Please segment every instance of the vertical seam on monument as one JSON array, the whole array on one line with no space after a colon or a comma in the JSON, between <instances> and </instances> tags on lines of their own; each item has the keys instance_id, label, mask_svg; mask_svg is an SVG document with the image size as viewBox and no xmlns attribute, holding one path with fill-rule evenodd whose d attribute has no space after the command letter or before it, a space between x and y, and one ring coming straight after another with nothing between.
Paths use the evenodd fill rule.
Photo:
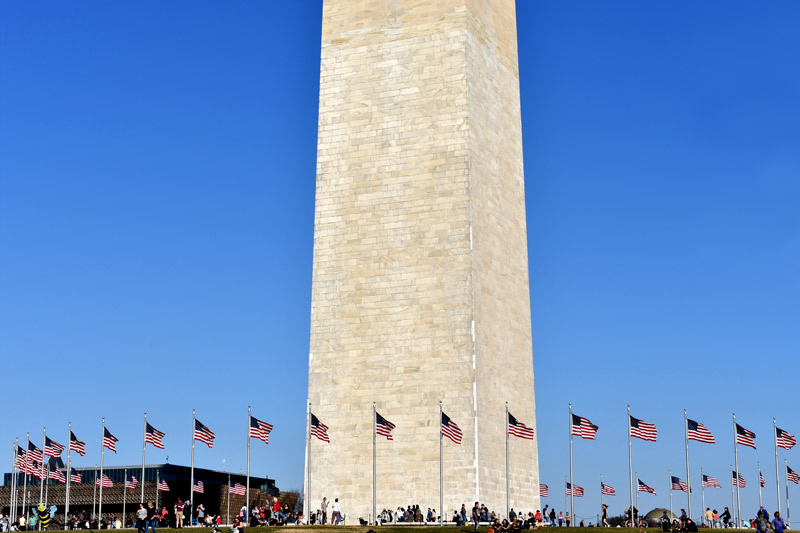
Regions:
<instances>
[{"instance_id":1,"label":"vertical seam on monument","mask_svg":"<svg viewBox=\"0 0 800 533\"><path fill-rule=\"evenodd\" d=\"M477 400L477 379L478 371L476 362L477 358L477 348L475 332L475 292L473 230L472 181L471 154L469 109L470 105L470 86L469 73L465 78L466 101L467 111L465 120L467 132L467 183L470 247L469 251L470 261L469 275L470 279L470 301L472 344L473 378L473 408L474 430L474 458L475 480L475 495L476 501L480 501L480 489L479 436ZM468 7L465 11L464 48L464 63L466 68L469 63L469 10Z\"/></svg>"}]
</instances>

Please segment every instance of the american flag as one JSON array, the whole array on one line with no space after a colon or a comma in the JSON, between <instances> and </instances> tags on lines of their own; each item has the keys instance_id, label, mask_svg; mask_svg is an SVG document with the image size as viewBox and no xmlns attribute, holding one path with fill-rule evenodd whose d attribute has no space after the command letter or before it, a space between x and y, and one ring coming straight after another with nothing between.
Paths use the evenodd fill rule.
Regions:
<instances>
[{"instance_id":1,"label":"american flag","mask_svg":"<svg viewBox=\"0 0 800 533\"><path fill-rule=\"evenodd\" d=\"M588 419L572 414L571 434L579 436L585 439L595 439L598 428L598 426L591 423Z\"/></svg>"},{"instance_id":2,"label":"american flag","mask_svg":"<svg viewBox=\"0 0 800 533\"><path fill-rule=\"evenodd\" d=\"M27 455L29 460L34 460L40 463L43 461L43 455L42 451L31 442L28 442L28 453Z\"/></svg>"},{"instance_id":3,"label":"american flag","mask_svg":"<svg viewBox=\"0 0 800 533\"><path fill-rule=\"evenodd\" d=\"M759 471L759 482L761 487L764 487L765 485L765 480L760 470Z\"/></svg>"},{"instance_id":4,"label":"american flag","mask_svg":"<svg viewBox=\"0 0 800 533\"><path fill-rule=\"evenodd\" d=\"M375 412L375 430L378 435L384 436L389 440L393 440L391 432L396 426L392 423L387 420L382 416L379 413Z\"/></svg>"},{"instance_id":5,"label":"american flag","mask_svg":"<svg viewBox=\"0 0 800 533\"><path fill-rule=\"evenodd\" d=\"M516 436L525 439L530 440L534 440L534 429L527 427L524 423L520 422L508 411L508 434Z\"/></svg>"},{"instance_id":6,"label":"american flag","mask_svg":"<svg viewBox=\"0 0 800 533\"><path fill-rule=\"evenodd\" d=\"M116 448L115 446L118 439L109 432L107 428L104 427L104 432L102 442L103 447L107 448L116 453Z\"/></svg>"},{"instance_id":7,"label":"american flag","mask_svg":"<svg viewBox=\"0 0 800 533\"><path fill-rule=\"evenodd\" d=\"M548 485L544 484L540 484L539 488L540 496L541 497L549 497L549 490Z\"/></svg>"},{"instance_id":8,"label":"american flag","mask_svg":"<svg viewBox=\"0 0 800 533\"><path fill-rule=\"evenodd\" d=\"M638 438L643 440L655 442L657 437L657 429L655 425L638 419L629 415L630 436Z\"/></svg>"},{"instance_id":9,"label":"american flag","mask_svg":"<svg viewBox=\"0 0 800 533\"><path fill-rule=\"evenodd\" d=\"M66 483L66 478L63 472L57 469L54 465L50 465L49 470L49 478L61 483Z\"/></svg>"},{"instance_id":10,"label":"american flag","mask_svg":"<svg viewBox=\"0 0 800 533\"><path fill-rule=\"evenodd\" d=\"M144 439L146 443L150 443L157 448L161 449L165 449L162 439L165 435L165 433L158 430L148 423L146 423L145 435Z\"/></svg>"},{"instance_id":11,"label":"american flag","mask_svg":"<svg viewBox=\"0 0 800 533\"><path fill-rule=\"evenodd\" d=\"M252 438L256 438L268 444L269 435L273 428L273 425L262 421L250 415L249 436Z\"/></svg>"},{"instance_id":12,"label":"american flag","mask_svg":"<svg viewBox=\"0 0 800 533\"><path fill-rule=\"evenodd\" d=\"M687 419L687 435L689 440L694 440L705 443L715 444L715 438L707 428L702 424L690 419Z\"/></svg>"},{"instance_id":13,"label":"american flag","mask_svg":"<svg viewBox=\"0 0 800 533\"><path fill-rule=\"evenodd\" d=\"M746 486L746 482L741 474L737 474L737 472L733 471L732 472L732 484L736 486L737 485L741 488L747 487Z\"/></svg>"},{"instance_id":14,"label":"american flag","mask_svg":"<svg viewBox=\"0 0 800 533\"><path fill-rule=\"evenodd\" d=\"M82 483L82 479L81 475L78 471L71 467L70 478L71 483L81 484Z\"/></svg>"},{"instance_id":15,"label":"american flag","mask_svg":"<svg viewBox=\"0 0 800 533\"><path fill-rule=\"evenodd\" d=\"M737 423L736 426L736 443L756 449L754 441L756 434L744 428Z\"/></svg>"},{"instance_id":16,"label":"american flag","mask_svg":"<svg viewBox=\"0 0 800 533\"><path fill-rule=\"evenodd\" d=\"M216 436L209 428L204 425L199 421L195 419L194 439L204 443L210 448L214 447L213 446L213 441Z\"/></svg>"},{"instance_id":17,"label":"american flag","mask_svg":"<svg viewBox=\"0 0 800 533\"><path fill-rule=\"evenodd\" d=\"M657 494L655 490L640 480L636 480L638 481L638 489L636 489L640 492L646 492L651 493L655 495Z\"/></svg>"},{"instance_id":18,"label":"american flag","mask_svg":"<svg viewBox=\"0 0 800 533\"><path fill-rule=\"evenodd\" d=\"M16 466L20 471L25 471L25 462L26 452L21 446L17 445Z\"/></svg>"},{"instance_id":19,"label":"american flag","mask_svg":"<svg viewBox=\"0 0 800 533\"><path fill-rule=\"evenodd\" d=\"M456 444L461 444L463 433L459 426L453 421L442 411L441 424L441 431L442 435L447 437Z\"/></svg>"},{"instance_id":20,"label":"american flag","mask_svg":"<svg viewBox=\"0 0 800 533\"><path fill-rule=\"evenodd\" d=\"M96 485L101 486L105 488L109 488L113 487L113 484L109 477L105 474L103 474L102 477L96 480Z\"/></svg>"},{"instance_id":21,"label":"american flag","mask_svg":"<svg viewBox=\"0 0 800 533\"><path fill-rule=\"evenodd\" d=\"M170 490L168 485L165 480L162 479L159 483L158 486L158 490L164 492L169 492Z\"/></svg>"},{"instance_id":22,"label":"american flag","mask_svg":"<svg viewBox=\"0 0 800 533\"><path fill-rule=\"evenodd\" d=\"M229 486L229 490L230 494L245 496L246 494L246 487L240 483L236 483L236 484L230 487Z\"/></svg>"},{"instance_id":23,"label":"american flag","mask_svg":"<svg viewBox=\"0 0 800 533\"><path fill-rule=\"evenodd\" d=\"M133 475L128 475L127 477L126 475L125 488L128 489L135 489L137 485L137 480L135 476Z\"/></svg>"},{"instance_id":24,"label":"american flag","mask_svg":"<svg viewBox=\"0 0 800 533\"><path fill-rule=\"evenodd\" d=\"M566 495L573 495L576 497L583 497L584 495L584 490L582 487L575 485L573 490L571 485L568 481L566 484Z\"/></svg>"},{"instance_id":25,"label":"american flag","mask_svg":"<svg viewBox=\"0 0 800 533\"><path fill-rule=\"evenodd\" d=\"M707 475L703 474L702 487L721 488L721 485L717 479L712 476Z\"/></svg>"},{"instance_id":26,"label":"american flag","mask_svg":"<svg viewBox=\"0 0 800 533\"><path fill-rule=\"evenodd\" d=\"M671 476L671 490L678 490L689 493L689 488L687 483L682 480L678 477L674 476Z\"/></svg>"},{"instance_id":27,"label":"american flag","mask_svg":"<svg viewBox=\"0 0 800 533\"><path fill-rule=\"evenodd\" d=\"M53 457L59 457L66 447L52 440L48 437L45 437L45 443L44 454Z\"/></svg>"},{"instance_id":28,"label":"american flag","mask_svg":"<svg viewBox=\"0 0 800 533\"><path fill-rule=\"evenodd\" d=\"M790 449L797 444L796 438L784 430L776 427L776 442L777 446L786 449Z\"/></svg>"},{"instance_id":29,"label":"american flag","mask_svg":"<svg viewBox=\"0 0 800 533\"><path fill-rule=\"evenodd\" d=\"M74 451L83 457L85 454L85 443L79 440L75 437L74 433L70 432L69 450Z\"/></svg>"},{"instance_id":30,"label":"american flag","mask_svg":"<svg viewBox=\"0 0 800 533\"><path fill-rule=\"evenodd\" d=\"M35 460L26 461L26 474L41 478L42 468L42 462Z\"/></svg>"},{"instance_id":31,"label":"american flag","mask_svg":"<svg viewBox=\"0 0 800 533\"><path fill-rule=\"evenodd\" d=\"M608 485L605 484L601 482L601 494L613 496L615 495L615 490L612 486Z\"/></svg>"},{"instance_id":32,"label":"american flag","mask_svg":"<svg viewBox=\"0 0 800 533\"><path fill-rule=\"evenodd\" d=\"M786 473L788 482L789 481L791 481L797 484L800 482L800 475L799 475L795 472L787 465L787 473Z\"/></svg>"},{"instance_id":33,"label":"american flag","mask_svg":"<svg viewBox=\"0 0 800 533\"><path fill-rule=\"evenodd\" d=\"M311 435L317 437L318 439L328 443L330 443L330 439L327 433L328 427L324 424L320 422L319 418L312 413L311 416L311 426L310 431Z\"/></svg>"},{"instance_id":34,"label":"american flag","mask_svg":"<svg viewBox=\"0 0 800 533\"><path fill-rule=\"evenodd\" d=\"M194 484L193 488L193 492L200 493L200 494L204 493L204 485L202 481L198 480Z\"/></svg>"}]
</instances>

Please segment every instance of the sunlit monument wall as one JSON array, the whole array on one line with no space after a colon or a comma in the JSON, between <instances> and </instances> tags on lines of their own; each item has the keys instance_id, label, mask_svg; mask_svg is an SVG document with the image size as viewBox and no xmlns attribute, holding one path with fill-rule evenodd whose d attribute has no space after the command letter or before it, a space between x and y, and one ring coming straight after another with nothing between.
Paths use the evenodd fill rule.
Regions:
<instances>
[{"instance_id":1,"label":"sunlit monument wall","mask_svg":"<svg viewBox=\"0 0 800 533\"><path fill-rule=\"evenodd\" d=\"M380 414L396 425L391 442L380 436L377 443L377 510L413 504L439 509L439 405L464 430L463 444L444 443L444 499L446 512L479 499L501 515L505 515L505 401L514 417L535 429L535 414L515 6L512 0L325 0L323 10L309 375L310 410L329 428L330 444L312 438L307 466L307 502L316 510L323 496L339 499L349 525L370 517L372 506L372 401ZM510 443L510 504L516 509L539 509L537 443L512 437Z\"/></svg>"}]
</instances>

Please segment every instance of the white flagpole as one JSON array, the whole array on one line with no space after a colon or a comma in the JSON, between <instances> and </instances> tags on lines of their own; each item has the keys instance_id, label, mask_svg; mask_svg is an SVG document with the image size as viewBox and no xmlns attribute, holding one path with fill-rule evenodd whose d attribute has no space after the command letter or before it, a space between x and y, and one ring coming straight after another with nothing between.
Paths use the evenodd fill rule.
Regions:
<instances>
[{"instance_id":1,"label":"white flagpole","mask_svg":"<svg viewBox=\"0 0 800 533\"><path fill-rule=\"evenodd\" d=\"M311 511L310 467L311 447L312 438L311 440L311 402L308 402L307 415L306 454L306 482L304 502L304 513L306 524L310 525Z\"/></svg>"},{"instance_id":2,"label":"white flagpole","mask_svg":"<svg viewBox=\"0 0 800 533\"><path fill-rule=\"evenodd\" d=\"M141 502L144 503L145 501L144 494L145 467L146 445L147 414L148 413L144 411L143 439L142 458L142 467L140 483L141 483Z\"/></svg>"},{"instance_id":3,"label":"white flagpole","mask_svg":"<svg viewBox=\"0 0 800 533\"><path fill-rule=\"evenodd\" d=\"M45 486L45 496L43 502L47 508L47 506L49 495L49 478L50 466L48 463L48 466L46 470L46 479L44 480ZM41 524L40 527L41 529Z\"/></svg>"},{"instance_id":4,"label":"white flagpole","mask_svg":"<svg viewBox=\"0 0 800 533\"><path fill-rule=\"evenodd\" d=\"M639 483L638 472L635 473L637 487L635 507L638 512L639 498L639 492L638 488ZM634 509L631 509L631 519L632 523L638 522L638 520L635 520L634 513Z\"/></svg>"},{"instance_id":5,"label":"white flagpole","mask_svg":"<svg viewBox=\"0 0 800 533\"><path fill-rule=\"evenodd\" d=\"M775 460L776 482L777 509L780 514L781 511L781 506L780 483L780 477L778 456L777 435L777 431L776 420L773 416L773 423L774 431L773 431L775 451Z\"/></svg>"},{"instance_id":6,"label":"white flagpole","mask_svg":"<svg viewBox=\"0 0 800 533\"><path fill-rule=\"evenodd\" d=\"M440 492L440 502L439 525L442 525L443 494L443 437L442 432L443 410L442 403L443 402L439 401L440 412L439 423L439 452L440 466L439 470Z\"/></svg>"},{"instance_id":7,"label":"white flagpole","mask_svg":"<svg viewBox=\"0 0 800 533\"><path fill-rule=\"evenodd\" d=\"M125 524L126 522L125 518L126 504L127 490L126 486L127 482L127 467L124 470L124 481L122 485L123 493L123 499L122 522L122 527L125 528Z\"/></svg>"},{"instance_id":8,"label":"white flagpole","mask_svg":"<svg viewBox=\"0 0 800 533\"><path fill-rule=\"evenodd\" d=\"M692 518L692 510L691 487L689 452L688 425L687 411L684 408L684 421L686 453L686 475L688 508L687 509L689 518Z\"/></svg>"},{"instance_id":9,"label":"white flagpole","mask_svg":"<svg viewBox=\"0 0 800 533\"><path fill-rule=\"evenodd\" d=\"M790 524L790 514L789 495L789 491L788 468L788 461L785 457L785 468L786 496L786 522L788 527Z\"/></svg>"},{"instance_id":10,"label":"white flagpole","mask_svg":"<svg viewBox=\"0 0 800 533\"><path fill-rule=\"evenodd\" d=\"M250 485L250 442L251 438L250 436L251 414L251 407L252 406L248 405L247 437L247 465L246 488L246 504L247 512L245 518L245 522L249 521Z\"/></svg>"},{"instance_id":11,"label":"white flagpole","mask_svg":"<svg viewBox=\"0 0 800 533\"><path fill-rule=\"evenodd\" d=\"M9 518L9 522L13 525L13 523L15 516L15 503L14 499L16 492L16 466L18 443L18 438L17 438L14 445L13 449L12 460L12 486L13 488L10 492Z\"/></svg>"},{"instance_id":12,"label":"white flagpole","mask_svg":"<svg viewBox=\"0 0 800 533\"><path fill-rule=\"evenodd\" d=\"M42 455L43 455L40 467L40 496L39 501L43 503L44 502L43 495L44 485L44 481L46 476L45 471L45 461L44 456L46 445L46 427L43 427L43 438Z\"/></svg>"},{"instance_id":13,"label":"white flagpole","mask_svg":"<svg viewBox=\"0 0 800 533\"><path fill-rule=\"evenodd\" d=\"M508 518L510 511L510 494L509 471L509 429L508 402L505 402L505 408L506 412L505 421L505 432L506 442L505 444L506 458L506 518Z\"/></svg>"},{"instance_id":14,"label":"white flagpole","mask_svg":"<svg viewBox=\"0 0 800 533\"><path fill-rule=\"evenodd\" d=\"M24 463L25 468L24 483L23 488L22 502L23 504L22 515L25 519L26 525L27 528L28 519L27 498L28 490L27 492L28 470L28 466L30 458L30 435L28 431L26 434L26 443Z\"/></svg>"},{"instance_id":15,"label":"white flagpole","mask_svg":"<svg viewBox=\"0 0 800 533\"><path fill-rule=\"evenodd\" d=\"M571 403L569 403L569 467L570 485L574 488L573 467L573 433L572 435L573 425ZM574 517L574 489L570 496L570 514Z\"/></svg>"},{"instance_id":16,"label":"white flagpole","mask_svg":"<svg viewBox=\"0 0 800 533\"><path fill-rule=\"evenodd\" d=\"M372 509L372 515L374 516L376 509L376 443L377 425L376 404L377 403L373 402L373 464Z\"/></svg>"},{"instance_id":17,"label":"white flagpole","mask_svg":"<svg viewBox=\"0 0 800 533\"><path fill-rule=\"evenodd\" d=\"M64 530L68 529L69 506L70 500L71 474L71 459L70 455L71 447L71 438L72 434L71 429L71 420L68 424L67 469L66 474L66 480L65 509Z\"/></svg>"},{"instance_id":18,"label":"white flagpole","mask_svg":"<svg viewBox=\"0 0 800 533\"><path fill-rule=\"evenodd\" d=\"M94 474L94 485L93 506L93 519L97 519L97 464L95 465ZM98 524L99 526L99 522L98 520Z\"/></svg>"},{"instance_id":19,"label":"white flagpole","mask_svg":"<svg viewBox=\"0 0 800 533\"><path fill-rule=\"evenodd\" d=\"M160 491L159 487L160 483L160 469L157 469L156 484L156 489L155 508L156 516L158 516L158 509L159 491Z\"/></svg>"},{"instance_id":20,"label":"white flagpole","mask_svg":"<svg viewBox=\"0 0 800 533\"><path fill-rule=\"evenodd\" d=\"M600 474L601 488L600 496L601 502L601 510L604 503L603 496L603 477L602 473Z\"/></svg>"},{"instance_id":21,"label":"white flagpole","mask_svg":"<svg viewBox=\"0 0 800 533\"><path fill-rule=\"evenodd\" d=\"M195 441L196 414L196 410L193 409L192 436L191 459L190 487L190 507L194 509L193 501L194 491L194 463ZM245 521L247 518L245 516Z\"/></svg>"},{"instance_id":22,"label":"white flagpole","mask_svg":"<svg viewBox=\"0 0 800 533\"><path fill-rule=\"evenodd\" d=\"M673 513L672 493L671 474L671 470L669 470L668 477L669 486L668 484L669 496L669 509L670 515L674 514Z\"/></svg>"},{"instance_id":23,"label":"white flagpole","mask_svg":"<svg viewBox=\"0 0 800 533\"><path fill-rule=\"evenodd\" d=\"M733 465L731 465L731 475L732 473L731 480L731 499L732 497L731 504L731 512L735 514L735 498L734 481L735 479L737 486L738 484L738 479L734 477L734 472ZM735 520L735 515L733 519ZM738 476L738 471L737 474Z\"/></svg>"},{"instance_id":24,"label":"white flagpole","mask_svg":"<svg viewBox=\"0 0 800 533\"><path fill-rule=\"evenodd\" d=\"M632 458L631 430L630 421L630 406L628 403L627 409L628 419L627 417L628 433L629 455L629 476L630 498L630 512L631 527L634 527L633 506L634 508L634 488L633 481ZM637 492L636 496L638 501L638 485L637 488ZM638 481L638 475L637 477L637 483Z\"/></svg>"},{"instance_id":25,"label":"white flagpole","mask_svg":"<svg viewBox=\"0 0 800 533\"><path fill-rule=\"evenodd\" d=\"M758 488L759 494L759 508L763 508L762 497L761 480L762 476L760 468L760 461L757 461L757 463L759 478L758 484L759 490Z\"/></svg>"},{"instance_id":26,"label":"white flagpole","mask_svg":"<svg viewBox=\"0 0 800 533\"><path fill-rule=\"evenodd\" d=\"M230 519L230 491L231 487L230 482L230 472L228 475L228 484L227 505L227 509L226 524L229 525L231 524Z\"/></svg>"},{"instance_id":27,"label":"white flagpole","mask_svg":"<svg viewBox=\"0 0 800 533\"><path fill-rule=\"evenodd\" d=\"M701 510L703 514L703 518L701 523L705 524L706 517L705 516L705 509L704 490L704 486L703 479L704 475L703 473L703 469L701 466ZM706 524L710 527L713 526L710 524Z\"/></svg>"},{"instance_id":28,"label":"white flagpole","mask_svg":"<svg viewBox=\"0 0 800 533\"><path fill-rule=\"evenodd\" d=\"M564 505L565 510L568 509L568 494L566 490L566 488L569 484L569 481L567 476L565 476L565 493L564 492L565 498L565 507ZM573 519L572 514L568 511L566 512L570 515L570 519Z\"/></svg>"},{"instance_id":29,"label":"white flagpole","mask_svg":"<svg viewBox=\"0 0 800 533\"><path fill-rule=\"evenodd\" d=\"M737 430L736 425L735 413L732 413L733 419L734 442L735 458L736 485L736 502L737 508L736 527L738 528L741 523L741 512L740 489L740 485L738 481L738 477L740 474L738 462Z\"/></svg>"},{"instance_id":30,"label":"white flagpole","mask_svg":"<svg viewBox=\"0 0 800 533\"><path fill-rule=\"evenodd\" d=\"M99 500L98 511L98 527L102 517L103 488L103 478L104 456L104 437L105 433L104 420L104 416L102 419L101 446L100 476Z\"/></svg>"}]
</instances>

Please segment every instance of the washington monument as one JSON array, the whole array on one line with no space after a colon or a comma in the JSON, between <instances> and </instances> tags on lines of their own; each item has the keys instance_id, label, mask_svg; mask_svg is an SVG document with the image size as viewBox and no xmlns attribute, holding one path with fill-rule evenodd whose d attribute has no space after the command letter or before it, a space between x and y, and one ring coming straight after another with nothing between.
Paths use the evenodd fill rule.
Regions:
<instances>
[{"instance_id":1,"label":"washington monument","mask_svg":"<svg viewBox=\"0 0 800 533\"><path fill-rule=\"evenodd\" d=\"M312 413L328 428L329 444L311 436L307 445L306 517L320 506L321 499L338 500L349 525L373 518L373 408L394 425L392 440L377 436L375 490L377 511L416 504L450 518L454 509L479 501L504 517L508 482L509 505L519 511L540 509L537 441L510 437L508 451L510 474L506 479L506 409L527 426L536 429L515 6L513 0L323 0L308 402ZM443 509L439 508L440 401L444 413L464 431L461 444L443 440Z\"/></svg>"}]
</instances>

